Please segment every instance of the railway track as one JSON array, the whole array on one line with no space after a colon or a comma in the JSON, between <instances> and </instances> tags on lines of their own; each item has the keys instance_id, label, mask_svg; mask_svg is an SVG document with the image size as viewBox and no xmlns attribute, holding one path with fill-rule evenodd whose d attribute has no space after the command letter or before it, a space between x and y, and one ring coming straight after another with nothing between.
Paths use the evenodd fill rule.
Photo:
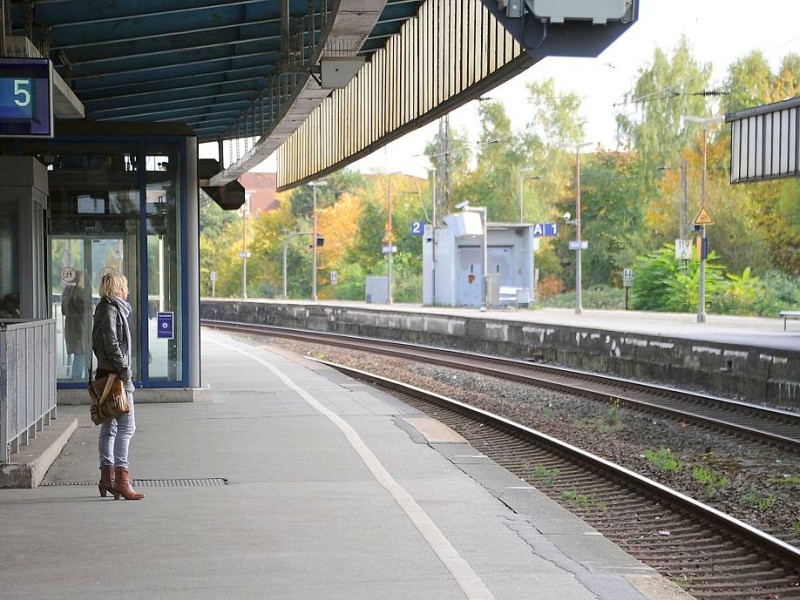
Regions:
<instances>
[{"instance_id":1,"label":"railway track","mask_svg":"<svg viewBox=\"0 0 800 600\"><path fill-rule=\"evenodd\" d=\"M310 343L319 343L414 360L480 373L504 379L578 395L609 403L655 414L682 422L692 422L698 425L760 443L777 446L795 453L800 452L800 414L791 412L677 389L561 367L499 357L417 345L387 340L375 340L343 335L254 324L246 324L224 321L202 321L206 326L246 333L277 336Z\"/></svg>"},{"instance_id":2,"label":"railway track","mask_svg":"<svg viewBox=\"0 0 800 600\"><path fill-rule=\"evenodd\" d=\"M800 599L800 550L723 513L629 470L529 428L475 407L399 382L327 361L319 361L358 379L387 390L456 430L476 448L583 519L634 557L651 566L699 600L726 599Z\"/></svg>"}]
</instances>

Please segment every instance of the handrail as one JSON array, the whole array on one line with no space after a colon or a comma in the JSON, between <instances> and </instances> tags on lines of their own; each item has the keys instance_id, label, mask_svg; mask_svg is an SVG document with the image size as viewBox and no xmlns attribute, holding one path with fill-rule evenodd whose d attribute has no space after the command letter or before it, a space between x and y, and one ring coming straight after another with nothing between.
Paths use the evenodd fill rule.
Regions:
<instances>
[{"instance_id":1,"label":"handrail","mask_svg":"<svg viewBox=\"0 0 800 600\"><path fill-rule=\"evenodd\" d=\"M57 404L55 359L56 337L55 319L29 321L7 320L0 321L0 463L8 462L12 454L16 453L49 424L51 419L56 418Z\"/></svg>"}]
</instances>

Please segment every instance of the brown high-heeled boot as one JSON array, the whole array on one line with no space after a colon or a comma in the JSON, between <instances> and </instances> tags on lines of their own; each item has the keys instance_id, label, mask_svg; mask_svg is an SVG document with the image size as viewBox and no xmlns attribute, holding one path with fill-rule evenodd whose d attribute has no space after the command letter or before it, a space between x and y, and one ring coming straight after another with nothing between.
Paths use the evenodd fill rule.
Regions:
<instances>
[{"instance_id":1,"label":"brown high-heeled boot","mask_svg":"<svg viewBox=\"0 0 800 600\"><path fill-rule=\"evenodd\" d=\"M119 495L128 500L139 500L145 498L145 495L137 492L131 487L129 471L124 467L115 467L115 477L112 489L115 500L119 499Z\"/></svg>"},{"instance_id":2,"label":"brown high-heeled boot","mask_svg":"<svg viewBox=\"0 0 800 600\"><path fill-rule=\"evenodd\" d=\"M100 479L98 485L99 492L101 497L106 497L107 492L113 494L114 474L114 467L111 465L101 467Z\"/></svg>"}]
</instances>

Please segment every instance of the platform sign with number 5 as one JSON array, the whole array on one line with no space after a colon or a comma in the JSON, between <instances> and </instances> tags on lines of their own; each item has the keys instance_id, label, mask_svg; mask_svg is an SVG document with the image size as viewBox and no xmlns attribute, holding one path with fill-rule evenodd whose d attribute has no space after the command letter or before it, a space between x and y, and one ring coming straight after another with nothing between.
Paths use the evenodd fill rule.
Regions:
<instances>
[{"instance_id":1,"label":"platform sign with number 5","mask_svg":"<svg viewBox=\"0 0 800 600\"><path fill-rule=\"evenodd\" d=\"M10 58L0 57L0 137L53 137L52 83L53 75L52 64L48 59L34 58Z\"/></svg>"}]
</instances>

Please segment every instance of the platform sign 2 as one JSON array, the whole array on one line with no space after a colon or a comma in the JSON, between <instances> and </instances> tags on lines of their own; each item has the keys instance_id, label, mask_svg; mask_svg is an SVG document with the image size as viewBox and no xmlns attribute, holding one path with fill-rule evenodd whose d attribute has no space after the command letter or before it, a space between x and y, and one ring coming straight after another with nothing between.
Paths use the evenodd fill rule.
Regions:
<instances>
[{"instance_id":1,"label":"platform sign 2","mask_svg":"<svg viewBox=\"0 0 800 600\"><path fill-rule=\"evenodd\" d=\"M53 137L52 63L48 59L26 58L0 58L0 137Z\"/></svg>"},{"instance_id":2,"label":"platform sign 2","mask_svg":"<svg viewBox=\"0 0 800 600\"><path fill-rule=\"evenodd\" d=\"M410 234L413 236L423 236L425 229L425 221L415 221L410 224Z\"/></svg>"},{"instance_id":3,"label":"platform sign 2","mask_svg":"<svg viewBox=\"0 0 800 600\"><path fill-rule=\"evenodd\" d=\"M157 317L157 337L163 339L174 339L174 312L158 312Z\"/></svg>"}]
</instances>

